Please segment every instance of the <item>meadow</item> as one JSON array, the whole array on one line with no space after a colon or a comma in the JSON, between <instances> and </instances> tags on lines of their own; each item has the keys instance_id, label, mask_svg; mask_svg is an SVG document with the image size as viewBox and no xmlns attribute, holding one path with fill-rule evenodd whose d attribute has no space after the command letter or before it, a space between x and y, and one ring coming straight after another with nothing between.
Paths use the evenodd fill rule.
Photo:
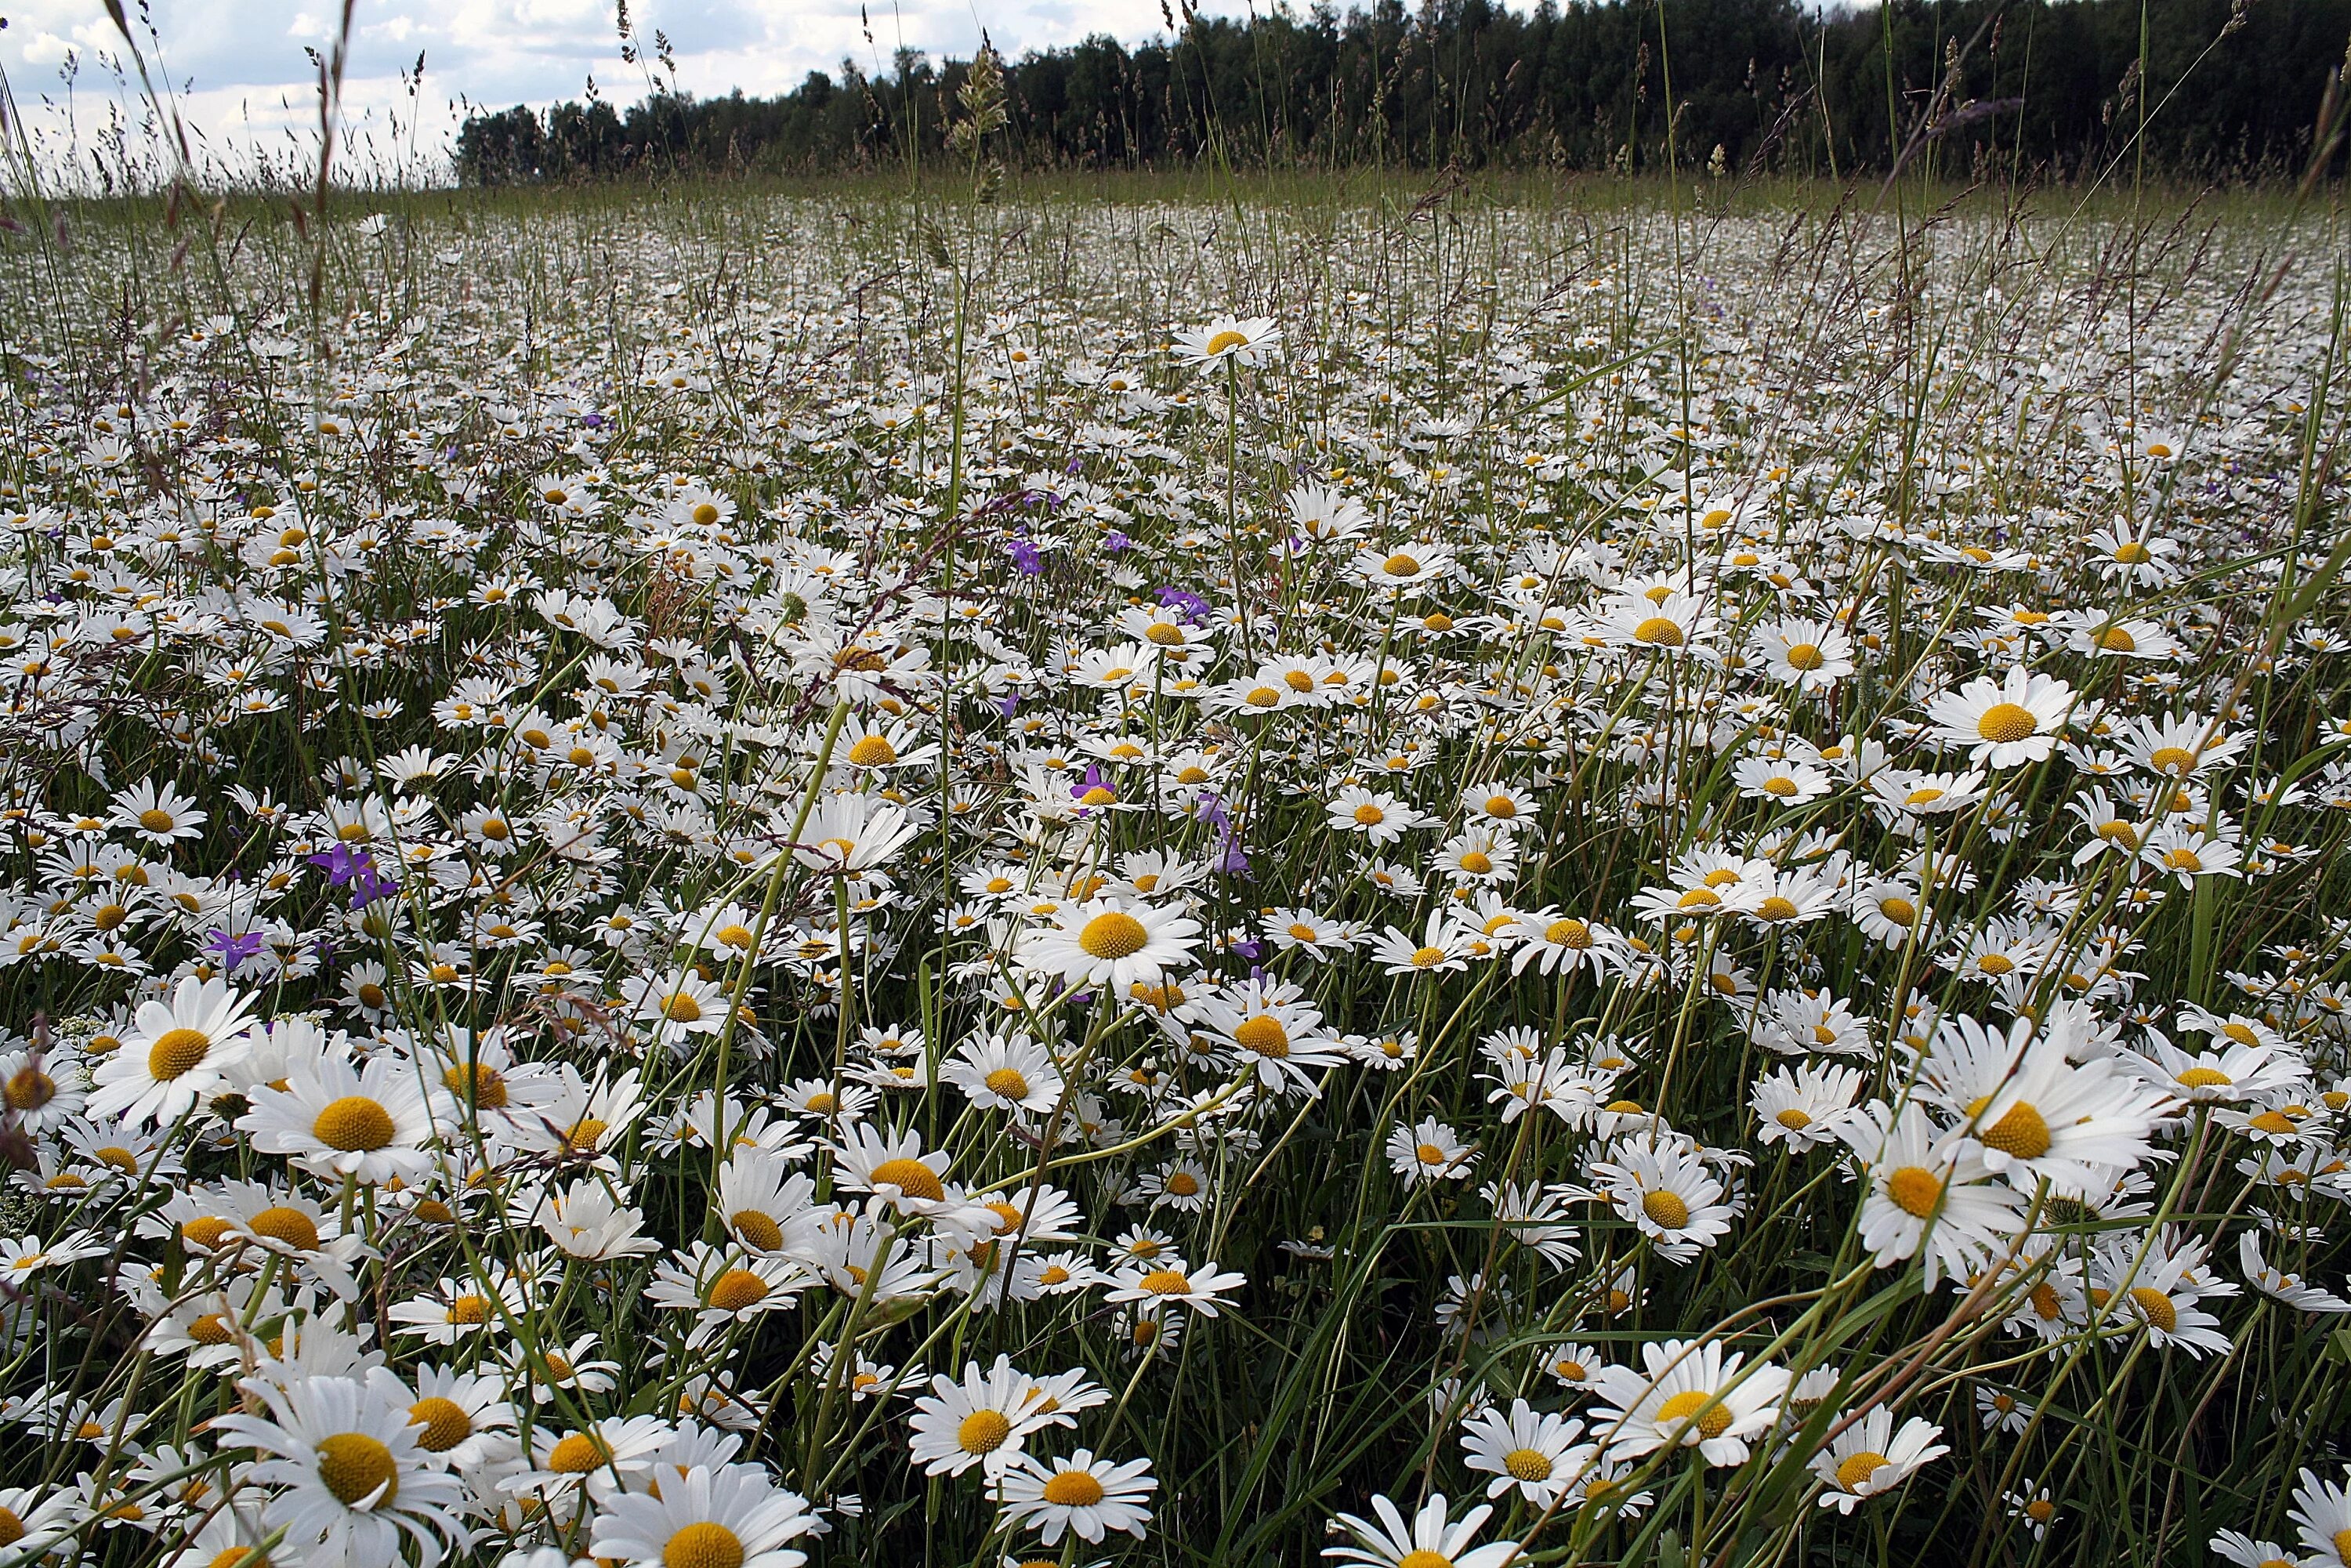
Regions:
<instances>
[{"instance_id":1,"label":"meadow","mask_svg":"<svg viewBox=\"0 0 2351 1568\"><path fill-rule=\"evenodd\" d=\"M2334 197L1676 181L929 178L825 184L19 204L0 245L0 1564L1171 1565L2351 1563L2351 1187L2345 424L2346 225Z\"/></svg>"}]
</instances>

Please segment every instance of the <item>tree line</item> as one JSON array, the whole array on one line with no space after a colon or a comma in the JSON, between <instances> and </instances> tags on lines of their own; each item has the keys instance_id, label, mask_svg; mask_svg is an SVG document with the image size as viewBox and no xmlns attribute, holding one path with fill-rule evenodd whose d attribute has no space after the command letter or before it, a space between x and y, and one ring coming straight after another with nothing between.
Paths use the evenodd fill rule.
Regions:
<instances>
[{"instance_id":1,"label":"tree line","mask_svg":"<svg viewBox=\"0 0 2351 1568\"><path fill-rule=\"evenodd\" d=\"M1007 124L987 139L988 156L1031 169L1170 168L1216 161L1236 167L1538 167L1832 174L1906 167L1964 177L1993 168L2043 177L2076 177L2126 158L2177 177L2238 178L2302 172L2314 156L2322 99L2351 44L2351 0L1891 0L1876 9L1807 12L1792 0L1545 0L1524 13L1487 0L1434 0L1409 14L1399 0L1375 0L1366 8L1278 9L1242 20L1169 16L1170 34L1129 47L1103 36L1003 62ZM775 98L696 98L664 84L625 110L601 98L469 115L455 143L460 179L480 184L579 181L651 173L850 172L940 157L970 63L904 51L867 69L852 59Z\"/></svg>"}]
</instances>

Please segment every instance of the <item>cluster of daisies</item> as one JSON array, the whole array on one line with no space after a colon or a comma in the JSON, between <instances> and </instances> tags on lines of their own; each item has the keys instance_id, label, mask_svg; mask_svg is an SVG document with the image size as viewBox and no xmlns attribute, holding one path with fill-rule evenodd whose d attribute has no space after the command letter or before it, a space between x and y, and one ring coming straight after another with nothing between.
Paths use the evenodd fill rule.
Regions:
<instances>
[{"instance_id":1,"label":"cluster of daisies","mask_svg":"<svg viewBox=\"0 0 2351 1568\"><path fill-rule=\"evenodd\" d=\"M2014 1559L2101 1561L2100 1508L2183 1561L2191 1513L2231 1563L2351 1563L2351 1505L2313 1418L2340 1395L2338 1204L2351 1197L2351 926L2337 914L2351 785L2335 494L2301 457L2330 346L2299 273L2254 302L2195 278L2151 318L2063 287L2008 296L1946 256L1915 276L1978 351L1907 361L1890 270L1792 280L1759 226L1710 278L1679 349L1642 349L1643 272L1677 254L1663 218L1577 249L1567 225L1491 243L1474 322L1441 296L1461 263L1364 214L1339 251L1272 214L1263 254L1181 208L1031 215L1092 260L1074 276L1037 239L1027 303L938 330L963 293L869 292L872 235L817 205L752 204L753 261L653 224L584 271L554 225L522 217L340 234L335 267L426 278L327 322L279 314L266 253L235 263L204 308L133 290L6 327L0 795L0 1562L790 1568L805 1561L1093 1562L1115 1553L1464 1568L1687 1552L1726 1564L1971 1543ZM1157 235L1201 246L1261 313L1165 322ZM2307 1384L2297 1411L2218 1396L2245 1358ZM2168 1466L2123 1498L2099 1490L2121 1428ZM2231 1421L2298 1432L2283 1458L2232 1453ZM92 278L131 265L99 236L71 265ZM2212 1478L2273 1462L2269 1494Z\"/></svg>"}]
</instances>

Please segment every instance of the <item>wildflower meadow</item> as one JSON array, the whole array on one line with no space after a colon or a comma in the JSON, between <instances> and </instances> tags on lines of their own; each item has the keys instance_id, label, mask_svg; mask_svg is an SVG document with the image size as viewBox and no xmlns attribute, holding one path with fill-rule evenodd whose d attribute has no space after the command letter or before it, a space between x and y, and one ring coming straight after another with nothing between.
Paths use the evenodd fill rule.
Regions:
<instances>
[{"instance_id":1,"label":"wildflower meadow","mask_svg":"<svg viewBox=\"0 0 2351 1568\"><path fill-rule=\"evenodd\" d=\"M0 250L0 1564L1271 1565L2325 1564L2351 1563L2351 584L2342 467L2351 264L2338 193L1776 185L1724 179L997 180L984 81L946 170L799 193L739 187L17 201Z\"/></svg>"}]
</instances>

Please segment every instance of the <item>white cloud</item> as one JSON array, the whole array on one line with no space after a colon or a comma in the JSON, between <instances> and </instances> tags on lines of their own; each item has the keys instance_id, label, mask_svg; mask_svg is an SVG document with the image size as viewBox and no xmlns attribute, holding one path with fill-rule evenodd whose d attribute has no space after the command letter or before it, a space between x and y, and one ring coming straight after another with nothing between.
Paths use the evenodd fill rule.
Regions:
<instances>
[{"instance_id":1,"label":"white cloud","mask_svg":"<svg viewBox=\"0 0 2351 1568\"><path fill-rule=\"evenodd\" d=\"M862 19L859 0L633 0L630 11L648 50L658 27L675 49L681 88L700 97L789 91L812 69L836 73L843 56L884 71L900 45L939 57L969 55L983 30L1009 56L1106 32L1131 43L1162 30L1156 0L867 0ZM390 131L389 114L407 112L399 73L426 56L418 131L427 149L444 149L466 103L494 107L578 98L591 73L607 97L628 101L645 90L642 68L622 63L611 0L359 0L345 87L355 143ZM340 6L306 0L153 0L156 38L140 40L152 68L162 67L186 120L219 152L281 148L316 124L316 72L303 48L328 45ZM121 80L134 81L119 38L96 0L12 0L0 40L0 63L51 156L77 132L85 144ZM78 66L69 96L61 74ZM68 95L79 125L67 124ZM1208 8L1238 11L1246 0Z\"/></svg>"}]
</instances>

